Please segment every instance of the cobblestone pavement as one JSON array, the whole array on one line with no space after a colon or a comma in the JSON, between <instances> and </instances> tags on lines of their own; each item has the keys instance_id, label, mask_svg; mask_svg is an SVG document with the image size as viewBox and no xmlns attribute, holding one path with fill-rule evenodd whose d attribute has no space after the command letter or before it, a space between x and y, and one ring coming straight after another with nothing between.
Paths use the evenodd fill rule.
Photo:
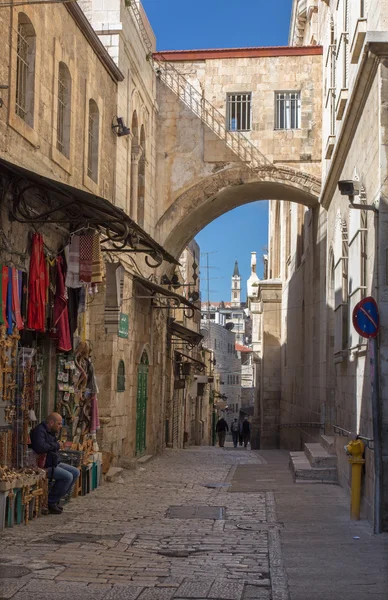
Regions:
<instances>
[{"instance_id":1,"label":"cobblestone pavement","mask_svg":"<svg viewBox=\"0 0 388 600\"><path fill-rule=\"evenodd\" d=\"M255 452L200 447L184 450L170 450L135 471L125 471L122 483L106 484L88 496L71 501L62 516L52 515L39 519L28 526L5 531L0 537L0 599L29 600L169 600L203 599L224 600L288 600L288 593L280 553L279 532L272 493L228 493L228 486L237 464L260 464L261 459ZM26 567L31 571L18 578L13 571L15 566ZM228 484L222 487L208 488L204 484Z\"/></svg>"}]
</instances>

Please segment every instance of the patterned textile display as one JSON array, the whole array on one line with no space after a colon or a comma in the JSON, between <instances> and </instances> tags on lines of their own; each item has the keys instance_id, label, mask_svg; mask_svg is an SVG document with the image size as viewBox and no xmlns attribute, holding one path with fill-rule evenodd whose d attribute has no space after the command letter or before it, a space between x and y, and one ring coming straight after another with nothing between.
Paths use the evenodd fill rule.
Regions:
<instances>
[{"instance_id":1,"label":"patterned textile display","mask_svg":"<svg viewBox=\"0 0 388 600\"><path fill-rule=\"evenodd\" d=\"M35 233L32 240L32 248L30 264L28 290L27 327L33 330L43 332L45 331L46 305L46 294L48 285L46 265L43 244L43 238L41 234Z\"/></svg>"},{"instance_id":2,"label":"patterned textile display","mask_svg":"<svg viewBox=\"0 0 388 600\"><path fill-rule=\"evenodd\" d=\"M92 270L93 248L93 240L94 234L85 234L80 236L79 241L79 278L80 282L85 283L91 283L92 279Z\"/></svg>"},{"instance_id":3,"label":"patterned textile display","mask_svg":"<svg viewBox=\"0 0 388 600\"><path fill-rule=\"evenodd\" d=\"M92 254L92 272L91 283L102 283L102 256L100 242L100 236L96 231L93 237Z\"/></svg>"},{"instance_id":4,"label":"patterned textile display","mask_svg":"<svg viewBox=\"0 0 388 600\"><path fill-rule=\"evenodd\" d=\"M67 264L66 287L73 288L77 288L81 287L80 276L80 236L75 234L72 238L67 250L66 256Z\"/></svg>"}]
</instances>

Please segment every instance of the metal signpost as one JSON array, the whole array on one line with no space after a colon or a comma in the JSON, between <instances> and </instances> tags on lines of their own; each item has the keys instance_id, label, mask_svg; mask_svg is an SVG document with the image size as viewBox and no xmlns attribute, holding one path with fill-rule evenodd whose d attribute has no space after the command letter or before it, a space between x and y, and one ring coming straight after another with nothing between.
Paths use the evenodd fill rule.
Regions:
<instances>
[{"instance_id":1,"label":"metal signpost","mask_svg":"<svg viewBox=\"0 0 388 600\"><path fill-rule=\"evenodd\" d=\"M382 531L382 449L380 429L381 425L381 411L379 393L378 352L377 338L380 324L377 303L372 297L366 297L355 306L353 312L353 326L359 335L369 340L370 371L370 375L372 386L372 405L374 448L375 480L374 517L374 533L379 535Z\"/></svg>"}]
</instances>

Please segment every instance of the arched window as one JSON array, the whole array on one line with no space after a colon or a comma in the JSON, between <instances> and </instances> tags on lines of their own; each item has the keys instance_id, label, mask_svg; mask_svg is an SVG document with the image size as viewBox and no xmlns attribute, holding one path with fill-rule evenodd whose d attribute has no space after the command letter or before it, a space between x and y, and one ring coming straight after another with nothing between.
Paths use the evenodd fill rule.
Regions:
<instances>
[{"instance_id":1,"label":"arched window","mask_svg":"<svg viewBox=\"0 0 388 600\"><path fill-rule=\"evenodd\" d=\"M99 111L96 103L92 98L89 101L88 130L88 166L87 171L88 175L93 181L98 182L99 145Z\"/></svg>"},{"instance_id":2,"label":"arched window","mask_svg":"<svg viewBox=\"0 0 388 600\"><path fill-rule=\"evenodd\" d=\"M138 172L138 224L142 227L144 226L145 208L145 180L146 158L146 139L144 125L142 125L140 132L140 156Z\"/></svg>"},{"instance_id":3,"label":"arched window","mask_svg":"<svg viewBox=\"0 0 388 600\"><path fill-rule=\"evenodd\" d=\"M19 13L18 18L17 49L16 84L15 113L30 126L33 127L34 121L34 103L35 69L36 39L35 31L31 22L24 13Z\"/></svg>"},{"instance_id":4,"label":"arched window","mask_svg":"<svg viewBox=\"0 0 388 600\"><path fill-rule=\"evenodd\" d=\"M58 72L58 96L57 119L57 149L68 158L70 157L70 135L71 113L71 86L72 84L69 70L65 63L60 62Z\"/></svg>"},{"instance_id":5,"label":"arched window","mask_svg":"<svg viewBox=\"0 0 388 600\"><path fill-rule=\"evenodd\" d=\"M125 390L126 383L125 374L125 365L123 360L120 360L118 365L117 378L117 391L120 392L124 392Z\"/></svg>"}]
</instances>

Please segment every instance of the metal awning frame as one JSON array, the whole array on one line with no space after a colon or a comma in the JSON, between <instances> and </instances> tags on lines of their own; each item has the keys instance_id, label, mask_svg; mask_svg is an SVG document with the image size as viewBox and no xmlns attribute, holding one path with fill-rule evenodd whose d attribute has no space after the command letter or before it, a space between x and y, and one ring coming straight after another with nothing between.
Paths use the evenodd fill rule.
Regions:
<instances>
[{"instance_id":1,"label":"metal awning frame","mask_svg":"<svg viewBox=\"0 0 388 600\"><path fill-rule=\"evenodd\" d=\"M185 318L193 319L196 311L201 310L184 297L177 293L165 288L160 285L155 283L140 276L136 275L133 278L136 283L148 289L152 293L149 295L134 295L133 298L138 299L147 299L152 301L152 308L156 308L164 310L183 310ZM166 301L166 304L161 304L157 295L163 296ZM160 304L154 304L156 299Z\"/></svg>"},{"instance_id":2,"label":"metal awning frame","mask_svg":"<svg viewBox=\"0 0 388 600\"><path fill-rule=\"evenodd\" d=\"M156 268L161 265L164 260L172 264L179 265L179 262L154 240L121 209L115 206L105 199L88 192L48 178L8 162L0 158L0 174L4 173L7 177L7 182L3 190L3 197L10 200L10 219L23 224L61 224L69 226L69 233L78 229L90 227L94 228L102 234L101 247L103 252L141 253L146 255L145 260L149 267Z\"/></svg>"},{"instance_id":3,"label":"metal awning frame","mask_svg":"<svg viewBox=\"0 0 388 600\"><path fill-rule=\"evenodd\" d=\"M197 368L199 372L204 372L206 369L206 364L199 360L195 359L189 355L183 353L178 351L179 350L175 350L175 354L178 354L183 357L187 359L194 364ZM175 357L175 360L179 365L181 361L177 361Z\"/></svg>"}]
</instances>

